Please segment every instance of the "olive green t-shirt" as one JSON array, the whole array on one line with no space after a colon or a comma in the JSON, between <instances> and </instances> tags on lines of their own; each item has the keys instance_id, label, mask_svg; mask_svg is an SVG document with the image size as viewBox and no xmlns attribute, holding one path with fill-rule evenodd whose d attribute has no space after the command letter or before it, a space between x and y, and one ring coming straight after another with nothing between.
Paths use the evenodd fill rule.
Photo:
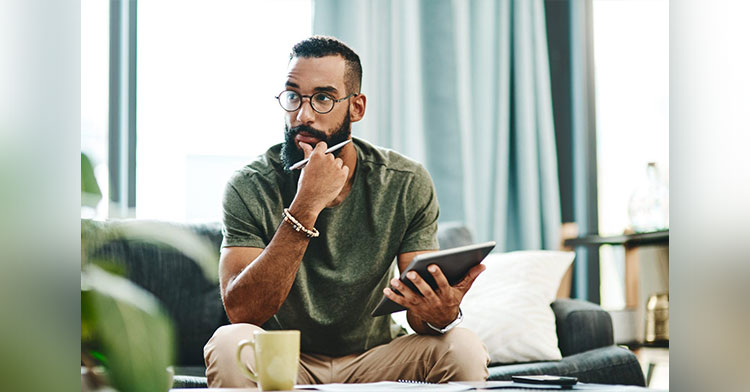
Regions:
<instances>
[{"instance_id":1,"label":"olive green t-shirt","mask_svg":"<svg viewBox=\"0 0 750 392\"><path fill-rule=\"evenodd\" d=\"M341 204L322 210L315 224L321 235L310 240L289 295L277 313L261 327L269 330L296 329L301 331L301 348L302 352L338 356L359 353L392 340L397 334L390 316L371 317L370 313L382 297L382 292L393 275L396 255L407 252L438 249L436 234L439 209L432 179L422 165L391 150L376 147L360 139L352 138L358 155L351 191ZM223 201L223 247L239 246L265 248L282 222L282 210L290 205L296 194L299 171L285 172L280 159L280 144L270 148L265 154L235 173L227 184Z\"/></svg>"}]
</instances>

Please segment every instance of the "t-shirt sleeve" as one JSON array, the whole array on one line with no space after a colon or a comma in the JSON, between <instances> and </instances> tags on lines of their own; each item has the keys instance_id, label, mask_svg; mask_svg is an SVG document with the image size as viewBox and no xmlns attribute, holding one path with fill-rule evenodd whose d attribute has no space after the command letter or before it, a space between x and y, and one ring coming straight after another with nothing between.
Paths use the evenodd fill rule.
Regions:
<instances>
[{"instance_id":1,"label":"t-shirt sleeve","mask_svg":"<svg viewBox=\"0 0 750 392\"><path fill-rule=\"evenodd\" d=\"M399 253L428 250L435 250L439 249L437 238L439 207L437 198L433 182L429 174L423 166L419 165L414 174L413 180L409 184L407 203L406 208L412 212L412 216L400 248Z\"/></svg>"},{"instance_id":2,"label":"t-shirt sleeve","mask_svg":"<svg viewBox=\"0 0 750 392\"><path fill-rule=\"evenodd\" d=\"M238 190L233 180L230 180L226 185L223 198L223 225L222 229L223 235L222 247L231 247L235 246L265 248L267 244L265 242L262 226L258 215L259 211L254 211L254 203L249 204L242 196Z\"/></svg>"}]
</instances>

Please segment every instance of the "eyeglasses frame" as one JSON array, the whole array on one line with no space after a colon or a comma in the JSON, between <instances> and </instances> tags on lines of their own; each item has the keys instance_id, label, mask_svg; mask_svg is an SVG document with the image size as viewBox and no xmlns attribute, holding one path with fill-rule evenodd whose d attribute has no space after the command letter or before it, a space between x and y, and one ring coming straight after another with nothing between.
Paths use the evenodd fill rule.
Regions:
<instances>
[{"instance_id":1,"label":"eyeglasses frame","mask_svg":"<svg viewBox=\"0 0 750 392\"><path fill-rule=\"evenodd\" d=\"M304 98L308 98L311 108L316 112L320 114L326 114L331 112L337 103L356 96L360 95L360 93L352 93L347 96L340 99L335 99L331 94L324 92L320 91L315 93L311 95L303 95L298 92L294 90L284 90L273 98L277 99L282 109L288 112L292 112L296 111L300 109L304 103ZM288 91L295 92L300 96L300 103L298 107L293 110L287 110L280 101L280 96ZM320 111L316 109L312 102L312 96L319 95L317 94L322 94L329 97L333 102L331 109L325 112Z\"/></svg>"}]
</instances>

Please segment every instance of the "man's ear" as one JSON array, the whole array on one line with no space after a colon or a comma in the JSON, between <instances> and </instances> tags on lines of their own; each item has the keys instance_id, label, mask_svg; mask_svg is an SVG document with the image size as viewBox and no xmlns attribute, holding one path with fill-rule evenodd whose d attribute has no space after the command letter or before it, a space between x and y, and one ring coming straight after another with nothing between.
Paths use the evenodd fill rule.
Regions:
<instances>
[{"instance_id":1,"label":"man's ear","mask_svg":"<svg viewBox=\"0 0 750 392\"><path fill-rule=\"evenodd\" d=\"M350 122L356 122L362 119L365 113L366 105L366 97L363 93L351 98L350 99Z\"/></svg>"}]
</instances>

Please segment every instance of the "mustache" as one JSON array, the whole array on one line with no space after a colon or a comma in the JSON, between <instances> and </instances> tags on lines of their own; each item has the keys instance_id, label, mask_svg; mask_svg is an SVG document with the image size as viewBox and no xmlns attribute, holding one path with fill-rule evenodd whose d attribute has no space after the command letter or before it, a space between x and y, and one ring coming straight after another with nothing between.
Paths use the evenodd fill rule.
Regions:
<instances>
[{"instance_id":1,"label":"mustache","mask_svg":"<svg viewBox=\"0 0 750 392\"><path fill-rule=\"evenodd\" d=\"M300 133L304 132L304 133L308 134L313 137L322 141L327 141L328 137L327 137L326 133L306 125L298 125L300 126L293 127L288 129L288 136L293 137Z\"/></svg>"}]
</instances>

